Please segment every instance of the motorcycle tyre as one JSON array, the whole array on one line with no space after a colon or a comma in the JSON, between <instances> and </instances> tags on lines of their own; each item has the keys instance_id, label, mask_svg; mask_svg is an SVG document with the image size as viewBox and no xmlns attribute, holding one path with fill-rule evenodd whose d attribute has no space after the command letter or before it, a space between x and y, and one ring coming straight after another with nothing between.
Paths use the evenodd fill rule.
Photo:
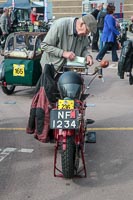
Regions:
<instances>
[{"instance_id":1,"label":"motorcycle tyre","mask_svg":"<svg viewBox=\"0 0 133 200\"><path fill-rule=\"evenodd\" d=\"M12 85L8 86L9 85L5 86L1 86L2 88L2 90L5 94L10 95L14 92L16 86Z\"/></svg>"},{"instance_id":2,"label":"motorcycle tyre","mask_svg":"<svg viewBox=\"0 0 133 200\"><path fill-rule=\"evenodd\" d=\"M75 167L75 158L76 148L74 140L74 137L72 136L67 136L66 140L66 144L67 146L66 150L62 150L61 155L61 157L62 171L64 178L68 178L69 179L74 177Z\"/></svg>"}]
</instances>

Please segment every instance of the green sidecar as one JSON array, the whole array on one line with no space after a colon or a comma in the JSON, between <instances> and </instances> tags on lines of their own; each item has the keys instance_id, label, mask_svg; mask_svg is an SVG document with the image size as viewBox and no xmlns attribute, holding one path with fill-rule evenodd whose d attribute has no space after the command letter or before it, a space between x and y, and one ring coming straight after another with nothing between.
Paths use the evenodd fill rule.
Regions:
<instances>
[{"instance_id":1,"label":"green sidecar","mask_svg":"<svg viewBox=\"0 0 133 200\"><path fill-rule=\"evenodd\" d=\"M42 53L40 45L46 34L47 33L31 32L14 32L16 33L11 33L8 37L6 41L3 56L4 54L4 59L0 67L0 80L2 89L5 94L10 95L14 92L16 86L35 86L42 72L42 68L40 64L40 61Z\"/></svg>"}]
</instances>

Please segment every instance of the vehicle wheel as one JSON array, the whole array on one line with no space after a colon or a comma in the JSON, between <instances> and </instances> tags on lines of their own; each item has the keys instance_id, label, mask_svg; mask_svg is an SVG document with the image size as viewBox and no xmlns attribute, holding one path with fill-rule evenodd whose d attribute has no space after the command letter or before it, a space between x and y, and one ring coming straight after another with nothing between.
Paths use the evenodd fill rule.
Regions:
<instances>
[{"instance_id":1,"label":"vehicle wheel","mask_svg":"<svg viewBox=\"0 0 133 200\"><path fill-rule=\"evenodd\" d=\"M76 153L75 148L76 150L75 146L74 137L72 136L67 136L66 143L67 147L65 151L64 149L61 154L62 168L62 170L64 178L72 178L74 177L75 165L75 151Z\"/></svg>"},{"instance_id":2,"label":"vehicle wheel","mask_svg":"<svg viewBox=\"0 0 133 200\"><path fill-rule=\"evenodd\" d=\"M10 95L14 92L15 88L15 86L13 85L8 85L6 86L2 86L2 90L5 94Z\"/></svg>"}]
</instances>

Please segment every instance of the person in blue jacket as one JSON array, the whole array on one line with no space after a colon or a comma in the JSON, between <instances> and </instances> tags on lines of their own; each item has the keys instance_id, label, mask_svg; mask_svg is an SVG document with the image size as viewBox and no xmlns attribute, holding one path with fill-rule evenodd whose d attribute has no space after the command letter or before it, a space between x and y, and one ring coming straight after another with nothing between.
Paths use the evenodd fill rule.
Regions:
<instances>
[{"instance_id":1,"label":"person in blue jacket","mask_svg":"<svg viewBox=\"0 0 133 200\"><path fill-rule=\"evenodd\" d=\"M108 5L107 8L107 13L104 20L104 25L102 37L102 40L105 44L98 54L96 58L96 60L100 62L103 58L107 51L111 48L112 52L112 60L113 62L117 62L118 61L117 48L117 38L120 34L116 27L116 21L114 16L113 15L115 11L115 6L113 5Z\"/></svg>"}]
</instances>

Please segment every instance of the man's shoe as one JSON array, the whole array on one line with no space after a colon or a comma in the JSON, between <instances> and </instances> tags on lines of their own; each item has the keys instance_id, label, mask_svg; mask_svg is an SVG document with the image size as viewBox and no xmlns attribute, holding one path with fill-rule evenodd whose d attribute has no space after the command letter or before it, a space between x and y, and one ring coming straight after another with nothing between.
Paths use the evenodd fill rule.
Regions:
<instances>
[{"instance_id":1,"label":"man's shoe","mask_svg":"<svg viewBox=\"0 0 133 200\"><path fill-rule=\"evenodd\" d=\"M97 58L95 59L99 62L101 62L101 59L97 59Z\"/></svg>"}]
</instances>

